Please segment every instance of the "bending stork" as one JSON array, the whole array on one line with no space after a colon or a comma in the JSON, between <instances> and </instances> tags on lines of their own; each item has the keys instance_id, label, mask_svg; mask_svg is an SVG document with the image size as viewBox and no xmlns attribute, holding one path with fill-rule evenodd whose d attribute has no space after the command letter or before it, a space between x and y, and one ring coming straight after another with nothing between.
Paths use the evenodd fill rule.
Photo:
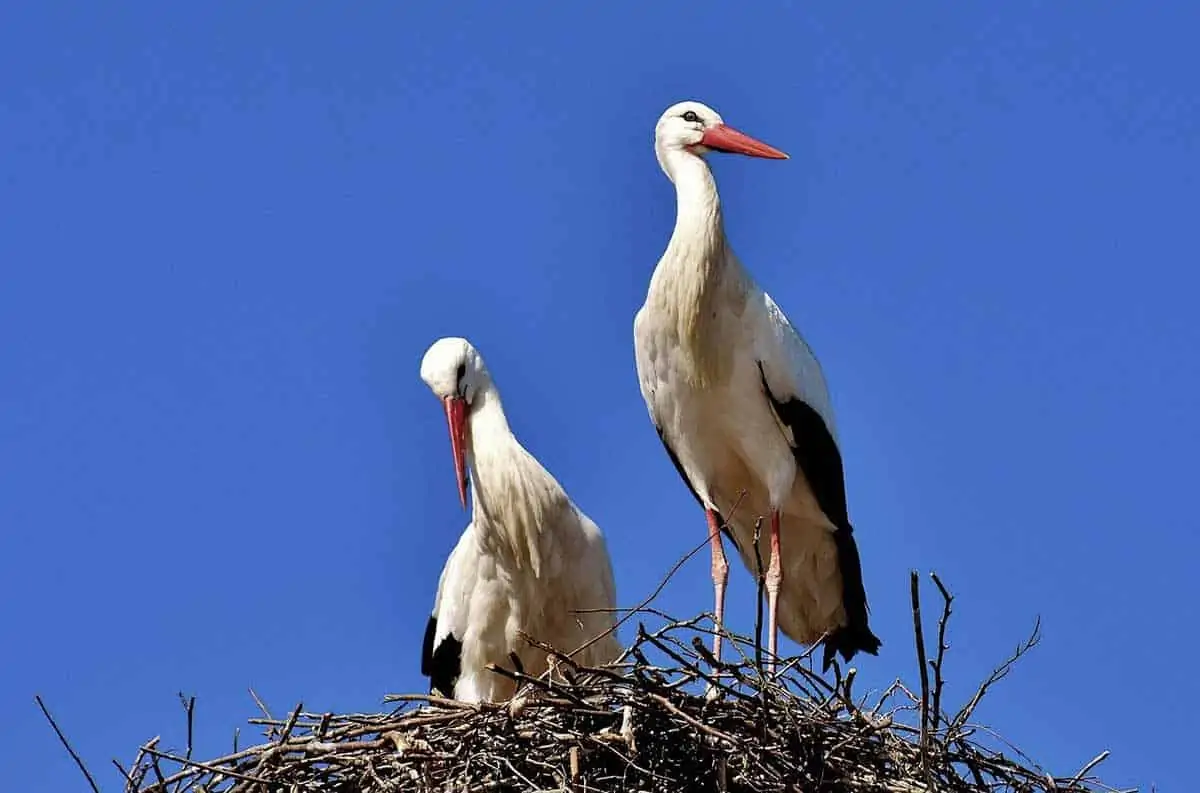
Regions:
<instances>
[{"instance_id":1,"label":"bending stork","mask_svg":"<svg viewBox=\"0 0 1200 793\"><path fill-rule=\"evenodd\" d=\"M512 435L495 386L479 352L463 338L442 338L429 347L421 363L420 377L443 403L448 422L460 501L466 507L468 474L472 493L472 519L443 568L422 649L421 672L431 679L431 691L466 702L501 701L515 694L515 682L486 669L487 664L512 667L513 661L530 674L538 675L547 667L547 655L519 637L519 630L567 654L608 630L608 634L572 657L584 665L600 665L614 660L621 650L614 633L615 585L605 541L600 529L574 505L560 485Z\"/></svg>"},{"instance_id":2,"label":"bending stork","mask_svg":"<svg viewBox=\"0 0 1200 793\"><path fill-rule=\"evenodd\" d=\"M767 293L761 290L737 259L725 236L717 189L704 155L713 150L781 160L787 155L728 126L714 110L694 101L671 106L657 122L655 144L658 162L677 190L677 217L672 237L652 276L646 299L634 321L636 361L643 398L668 454L706 513L711 546L717 632L712 651L719 659L728 569L720 533L728 533L747 568L755 572L754 519L769 516L769 548L760 548L761 558L769 561L764 581L768 599L770 663L774 669L778 628L800 644L813 644L825 634L823 668L827 670L836 652L848 661L860 650L875 655L882 642L871 632L858 552L848 517L842 465L831 405L822 370L806 343Z\"/></svg>"}]
</instances>

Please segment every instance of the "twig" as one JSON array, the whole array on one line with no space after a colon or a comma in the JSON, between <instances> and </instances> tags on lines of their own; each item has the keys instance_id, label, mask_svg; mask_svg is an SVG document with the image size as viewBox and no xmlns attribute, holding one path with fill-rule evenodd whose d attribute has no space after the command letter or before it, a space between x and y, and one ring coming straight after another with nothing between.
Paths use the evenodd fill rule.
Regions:
<instances>
[{"instance_id":1,"label":"twig","mask_svg":"<svg viewBox=\"0 0 1200 793\"><path fill-rule=\"evenodd\" d=\"M259 697L253 688L249 687L248 689L250 694L259 708L268 719L272 719L274 718L264 703ZM271 730L268 730L267 734L270 735Z\"/></svg>"},{"instance_id":2,"label":"twig","mask_svg":"<svg viewBox=\"0 0 1200 793\"><path fill-rule=\"evenodd\" d=\"M1081 782L1091 770L1108 758L1110 753L1107 749L1099 754L1083 766L1072 778L1067 785L1068 788Z\"/></svg>"},{"instance_id":3,"label":"twig","mask_svg":"<svg viewBox=\"0 0 1200 793\"><path fill-rule=\"evenodd\" d=\"M48 721L61 742L86 778L92 790L96 793L100 793L98 786L82 760L72 747L49 712L40 695L35 695L35 700L45 717Z\"/></svg>"},{"instance_id":4,"label":"twig","mask_svg":"<svg viewBox=\"0 0 1200 793\"><path fill-rule=\"evenodd\" d=\"M136 790L137 785L132 776L122 765L119 761L114 758L111 761L126 781L126 790Z\"/></svg>"},{"instance_id":5,"label":"twig","mask_svg":"<svg viewBox=\"0 0 1200 793\"><path fill-rule=\"evenodd\" d=\"M615 622L614 625L589 640L569 653L566 653L566 657L571 658L605 637L613 633L632 616L640 611L658 596L682 566L710 542L706 532L704 541L693 548L685 554L676 562L657 586L647 597L625 615ZM741 495L730 510L730 517L726 518L726 527L732 518L732 514L736 511L742 500Z\"/></svg>"},{"instance_id":6,"label":"twig","mask_svg":"<svg viewBox=\"0 0 1200 793\"><path fill-rule=\"evenodd\" d=\"M922 625L918 574L915 570L910 573L910 592L916 650L921 682L920 737L921 761L923 773L928 780L928 738L929 686L926 655Z\"/></svg>"},{"instance_id":7,"label":"twig","mask_svg":"<svg viewBox=\"0 0 1200 793\"><path fill-rule=\"evenodd\" d=\"M951 615L953 598L936 573L931 572L930 576L943 598L943 610L938 625L938 646L936 661L932 662L934 673L934 684L931 719L931 729L936 731L941 717L941 702L944 683L943 670L944 655L948 647L945 640L947 624Z\"/></svg>"},{"instance_id":8,"label":"twig","mask_svg":"<svg viewBox=\"0 0 1200 793\"><path fill-rule=\"evenodd\" d=\"M194 718L195 696L185 698L181 691L179 697L186 713L187 740L185 757L191 758L193 750L193 728Z\"/></svg>"},{"instance_id":9,"label":"twig","mask_svg":"<svg viewBox=\"0 0 1200 793\"><path fill-rule=\"evenodd\" d=\"M1008 675L1016 661L1040 642L1040 617L1038 617L1029 636L1014 652L1007 660L993 670L989 676L979 687L969 702L956 715L952 721L950 728L952 732L961 729L968 721L990 687Z\"/></svg>"},{"instance_id":10,"label":"twig","mask_svg":"<svg viewBox=\"0 0 1200 793\"><path fill-rule=\"evenodd\" d=\"M713 737L726 742L733 747L739 746L740 742L731 736L700 721L682 710L665 697L654 693L649 693L648 696L698 730Z\"/></svg>"},{"instance_id":11,"label":"twig","mask_svg":"<svg viewBox=\"0 0 1200 793\"><path fill-rule=\"evenodd\" d=\"M257 783L264 785L270 785L269 781L255 776L243 773L227 767L220 767L192 760L173 754L159 751L155 749L147 749L147 753L155 757L173 761L182 765L200 769L212 773ZM162 787L165 789L165 782Z\"/></svg>"},{"instance_id":12,"label":"twig","mask_svg":"<svg viewBox=\"0 0 1200 793\"><path fill-rule=\"evenodd\" d=\"M762 624L765 576L759 545L762 520L760 516L755 523L753 537L754 556L756 564L756 607L754 645L755 665L760 678L764 678L762 651Z\"/></svg>"},{"instance_id":13,"label":"twig","mask_svg":"<svg viewBox=\"0 0 1200 793\"><path fill-rule=\"evenodd\" d=\"M286 742L291 734L303 709L303 703L301 702L296 707L291 714L278 738L278 743L282 744Z\"/></svg>"},{"instance_id":14,"label":"twig","mask_svg":"<svg viewBox=\"0 0 1200 793\"><path fill-rule=\"evenodd\" d=\"M178 695L186 714L186 725L187 733L185 758L191 759L193 751L193 722L194 716L195 696L187 697L180 691ZM182 786L182 780L175 786L175 793L180 793Z\"/></svg>"}]
</instances>

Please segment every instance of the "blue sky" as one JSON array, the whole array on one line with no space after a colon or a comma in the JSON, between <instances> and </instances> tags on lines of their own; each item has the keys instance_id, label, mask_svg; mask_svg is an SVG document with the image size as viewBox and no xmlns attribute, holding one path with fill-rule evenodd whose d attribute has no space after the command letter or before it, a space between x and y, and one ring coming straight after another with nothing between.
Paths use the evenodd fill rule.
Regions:
<instances>
[{"instance_id":1,"label":"blue sky","mask_svg":"<svg viewBox=\"0 0 1200 793\"><path fill-rule=\"evenodd\" d=\"M494 372L516 432L608 534L621 602L636 603L704 532L704 517L660 450L633 373L632 320L671 228L675 197L652 154L652 125L668 104L690 97L710 103L732 124L790 153L789 162L714 159L729 233L742 259L817 349L831 384L880 656L859 662L861 689L915 676L907 596L908 570L937 570L957 595L948 699L958 704L1042 615L1045 637L978 715L1056 771L1067 772L1109 747L1108 781L1181 790L1191 777L1190 704L1195 696L1197 521L1193 509L1200 333L1194 320L1200 175L1195 3L966 3L722 5L702 1L652 4L183 4L38 2L7 13L0 34L0 628L3 641L1 774L11 790L81 790L82 781L32 703L41 692L107 790L118 789L109 758L128 759L149 736L178 747L184 735L176 691L197 695L197 753L218 754L253 710L250 685L275 709L374 709L384 693L420 689L417 651L441 564L463 526L442 412L417 375L421 353L439 335L467 335ZM687 615L712 607L707 560L699 555L674 578L658 605ZM745 629L753 616L751 577L737 567L730 585L731 626Z\"/></svg>"}]
</instances>

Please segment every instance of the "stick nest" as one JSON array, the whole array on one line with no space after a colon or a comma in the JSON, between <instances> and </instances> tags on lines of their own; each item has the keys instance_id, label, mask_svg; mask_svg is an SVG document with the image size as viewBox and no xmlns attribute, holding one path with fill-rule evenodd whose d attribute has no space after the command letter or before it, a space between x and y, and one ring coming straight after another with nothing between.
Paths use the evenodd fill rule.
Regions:
<instances>
[{"instance_id":1,"label":"stick nest","mask_svg":"<svg viewBox=\"0 0 1200 793\"><path fill-rule=\"evenodd\" d=\"M708 650L708 617L679 622L646 607L634 613L658 623L651 631L639 623L636 638L619 663L603 668L583 668L557 652L550 671L538 678L509 670L495 670L524 684L509 703L472 705L421 695L389 696L395 710L376 715L309 713L299 706L285 718L273 718L260 701L265 716L250 721L265 728L267 742L204 762L190 758L192 701L187 701L189 747L185 753L164 751L155 739L142 747L131 769L120 767L129 793L243 793L269 791L337 793L392 793L396 791L855 791L1111 791L1089 775L1107 751L1070 777L1055 777L971 719L983 696L1038 639L1038 627L955 714L941 709L945 630L952 598L934 576L944 601L934 657L926 658L916 573L912 590L916 648L922 676L919 689L898 682L872 697L855 698L853 669L830 680L812 671L806 655L782 664L774 677L765 671L761 641L727 633L727 655L741 658L716 665ZM720 697L703 696L710 685Z\"/></svg>"}]
</instances>

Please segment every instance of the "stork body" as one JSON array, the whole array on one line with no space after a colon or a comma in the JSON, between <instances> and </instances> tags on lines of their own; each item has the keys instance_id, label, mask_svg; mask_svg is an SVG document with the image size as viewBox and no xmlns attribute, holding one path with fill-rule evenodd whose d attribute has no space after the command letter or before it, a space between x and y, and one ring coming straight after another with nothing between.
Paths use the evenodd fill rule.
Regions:
<instances>
[{"instance_id":1,"label":"stork body","mask_svg":"<svg viewBox=\"0 0 1200 793\"><path fill-rule=\"evenodd\" d=\"M859 651L876 654L881 642L870 631L858 552L849 521L835 423L823 372L811 350L768 294L753 281L726 240L715 182L702 156L712 149L780 159L787 156L726 126L716 113L700 103L684 102L669 108L655 129L658 160L677 190L677 220L670 242L653 275L645 301L634 321L638 378L651 417L672 461L706 512L711 541L716 618L722 622L728 568L718 528L729 534L747 568L756 573L754 534L756 521L763 520L759 553L766 566L770 653L775 658L777 629L804 645L826 636L823 664L827 669L835 652L848 661ZM714 640L714 655L720 657L720 634Z\"/></svg>"},{"instance_id":2,"label":"stork body","mask_svg":"<svg viewBox=\"0 0 1200 793\"><path fill-rule=\"evenodd\" d=\"M444 403L449 423L460 496L465 507L468 474L472 499L472 519L444 566L424 641L421 666L435 693L471 702L504 700L516 691L512 681L486 669L488 663L511 668L513 655L525 672L536 675L547 669L547 655L521 638L520 631L568 654L608 630L608 634L572 657L584 665L598 665L614 660L621 650L614 633L615 588L609 555L602 532L570 499L554 477L522 446L510 430L498 393L478 352L465 339L440 339L427 352L421 366L421 377Z\"/></svg>"}]
</instances>

